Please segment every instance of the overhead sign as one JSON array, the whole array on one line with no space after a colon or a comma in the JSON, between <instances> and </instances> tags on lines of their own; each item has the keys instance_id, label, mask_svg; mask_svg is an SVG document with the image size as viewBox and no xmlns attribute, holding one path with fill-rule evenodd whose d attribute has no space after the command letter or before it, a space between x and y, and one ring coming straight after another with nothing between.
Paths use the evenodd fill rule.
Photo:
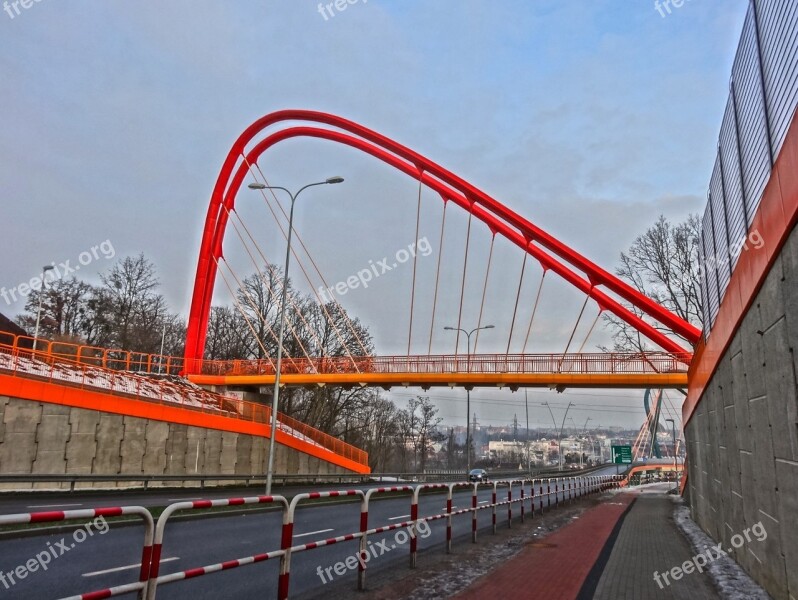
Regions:
<instances>
[{"instance_id":1,"label":"overhead sign","mask_svg":"<svg viewBox=\"0 0 798 600\"><path fill-rule=\"evenodd\" d=\"M612 448L613 463L620 464L632 464L632 449L630 445L613 445Z\"/></svg>"}]
</instances>

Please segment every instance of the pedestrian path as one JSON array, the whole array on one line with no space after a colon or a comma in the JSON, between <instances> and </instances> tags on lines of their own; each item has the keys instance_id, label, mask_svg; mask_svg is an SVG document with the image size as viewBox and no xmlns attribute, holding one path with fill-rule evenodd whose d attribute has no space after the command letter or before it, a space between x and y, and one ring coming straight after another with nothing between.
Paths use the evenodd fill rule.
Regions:
<instances>
[{"instance_id":1,"label":"pedestrian path","mask_svg":"<svg viewBox=\"0 0 798 600\"><path fill-rule=\"evenodd\" d=\"M643 491L637 490L621 493L586 511L578 518L541 540L530 543L517 555L500 567L481 578L456 597L462 600L505 597L548 600L661 600L715 600L719 597L708 574L693 571L674 580L669 574L672 569L690 561L694 553L672 518L673 503L665 493L665 486Z\"/></svg>"}]
</instances>

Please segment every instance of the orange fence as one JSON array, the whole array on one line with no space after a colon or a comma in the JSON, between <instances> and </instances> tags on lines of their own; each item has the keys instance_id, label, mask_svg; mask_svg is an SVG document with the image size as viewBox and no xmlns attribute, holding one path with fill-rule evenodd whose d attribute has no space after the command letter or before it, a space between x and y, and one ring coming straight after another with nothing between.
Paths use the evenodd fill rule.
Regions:
<instances>
[{"instance_id":1,"label":"orange fence","mask_svg":"<svg viewBox=\"0 0 798 600\"><path fill-rule=\"evenodd\" d=\"M459 373L491 373L532 374L537 373L620 374L681 373L687 372L692 355L660 352L641 353L545 354L503 354L451 355L340 357L329 357L305 359L293 358L283 360L281 374L384 373L434 374ZM274 374L275 368L272 360L232 360L228 361L203 361L200 372L206 375L245 375Z\"/></svg>"},{"instance_id":2,"label":"orange fence","mask_svg":"<svg viewBox=\"0 0 798 600\"><path fill-rule=\"evenodd\" d=\"M207 391L185 380L168 377L159 378L115 370L109 365L122 364L130 357L130 365L143 366L147 361L136 362L136 353L129 352L120 359L113 358L112 351L94 354L84 351L88 347L40 340L36 351L25 345L25 337L11 345L0 342L0 373L44 381L60 385L98 391L110 395L196 411L201 413L268 425L271 418L271 409L265 405ZM336 438L278 412L278 430L326 449L361 465L369 465L367 453ZM105 361L108 366L96 365L88 361Z\"/></svg>"},{"instance_id":3,"label":"orange fence","mask_svg":"<svg viewBox=\"0 0 798 600\"><path fill-rule=\"evenodd\" d=\"M295 358L283 358L281 374L390 373L431 374L436 373L499 373L522 374L545 373L610 374L682 373L687 371L693 355L689 353L678 354L663 352L633 353L512 354L440 355ZM115 349L110 349L39 339L36 352L82 364L123 371L176 375L184 373L184 358ZM209 375L244 375L275 374L274 360L268 358L257 360L198 361L189 372ZM31 349L33 345L33 338L0 332L0 343L16 348Z\"/></svg>"}]
</instances>

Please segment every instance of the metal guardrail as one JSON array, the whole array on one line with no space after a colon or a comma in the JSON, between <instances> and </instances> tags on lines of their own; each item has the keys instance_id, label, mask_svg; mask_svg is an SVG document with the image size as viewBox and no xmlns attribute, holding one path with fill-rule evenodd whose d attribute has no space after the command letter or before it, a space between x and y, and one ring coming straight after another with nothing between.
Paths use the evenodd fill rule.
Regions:
<instances>
[{"instance_id":1,"label":"metal guardrail","mask_svg":"<svg viewBox=\"0 0 798 600\"><path fill-rule=\"evenodd\" d=\"M428 523L445 519L446 527L445 549L450 553L452 544L451 524L454 517L470 514L472 523L470 539L472 544L477 542L477 516L480 511L491 510L491 530L496 533L497 508L507 508L507 527L513 526L513 504L520 504L520 521L525 522L527 501L532 517L560 504L617 487L620 478L613 475L580 475L569 477L547 478L518 477L485 483L454 482L446 484L434 483L376 488L366 492L354 489L301 493L289 501L283 496L256 496L224 499L187 501L170 504L160 515L154 526L150 511L141 507L119 507L15 514L0 517L0 523L36 523L103 516L141 515L145 522L145 535L141 550L142 559L138 581L78 595L70 596L68 600L109 597L137 591L139 599L154 600L161 586L279 558L280 571L277 583L277 599L288 599L292 554L315 550L343 542L359 540L359 550L356 555L358 588L363 590L369 557L368 536L396 530L395 541L400 545L409 542L411 568L416 567L418 553L417 532L430 531ZM160 575L161 554L170 517L177 511L210 509L255 504L280 506L282 517L279 547L257 554ZM359 524L353 524L351 533L304 543L295 543L294 528L296 507L304 500L347 497L360 501ZM369 527L369 506L372 495L402 493L411 494L410 515L407 521L375 527ZM436 514L420 514L419 497L421 492L446 494L446 508ZM470 507L455 510L451 503L455 488L470 490ZM491 502L477 503L479 489L491 488ZM310 504L311 509L320 510L326 504ZM519 494L513 496L514 488Z\"/></svg>"},{"instance_id":2,"label":"metal guardrail","mask_svg":"<svg viewBox=\"0 0 798 600\"><path fill-rule=\"evenodd\" d=\"M96 489L98 488L78 488L76 484L109 483L119 483L142 484L131 488L149 490L152 483L170 483L187 482L198 483L200 489L205 489L207 482L217 482L214 487L218 487L219 482L246 486L265 485L266 475L239 474L163 475L125 474L106 475L84 474L0 474L0 485L15 483L69 483L69 491ZM274 474L273 483L281 486L306 484L310 485L333 484L410 483L450 482L463 476L463 470L444 470L435 472L419 473L325 474ZM534 470L530 472L513 470L501 470L489 472L489 477L493 479L508 477L538 477L546 475L585 475L608 465L599 465L578 471ZM157 486L158 490L168 486ZM26 489L22 491L37 491Z\"/></svg>"}]
</instances>

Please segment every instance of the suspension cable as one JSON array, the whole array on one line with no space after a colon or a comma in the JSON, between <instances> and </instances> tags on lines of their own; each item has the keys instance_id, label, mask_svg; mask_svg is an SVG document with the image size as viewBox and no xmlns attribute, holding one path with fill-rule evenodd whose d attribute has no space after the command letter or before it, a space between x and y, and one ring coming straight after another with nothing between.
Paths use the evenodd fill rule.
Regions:
<instances>
[{"instance_id":1,"label":"suspension cable","mask_svg":"<svg viewBox=\"0 0 798 600\"><path fill-rule=\"evenodd\" d=\"M232 225L251 260L262 283L266 285L270 297L276 298L277 294L274 290L270 280L263 274L255 258L252 254L234 220L230 217L229 221ZM286 296L292 307L310 334L320 346L320 339L303 315L292 294L287 293ZM313 363L295 328L290 321L288 322L292 335L311 365ZM247 230L247 234L269 270L272 277L275 277L275 270L273 266L268 263L260 247ZM245 226L240 216L236 211L232 211L241 223L244 228ZM236 278L240 289L244 290L242 283ZM253 308L257 309L254 304L254 300L250 298L250 302L253 303ZM228 267L235 277L235 274L230 267L228 262ZM225 207L229 217L231 211ZM265 317L261 315L261 320L265 322ZM281 292L283 284L279 283Z\"/></svg>"},{"instance_id":2,"label":"suspension cable","mask_svg":"<svg viewBox=\"0 0 798 600\"><path fill-rule=\"evenodd\" d=\"M590 297L591 296L587 295L581 309L578 317L571 334L568 342L560 360L558 367L558 372L560 372L561 368L569 349L576 331L583 315L585 308Z\"/></svg>"},{"instance_id":3,"label":"suspension cable","mask_svg":"<svg viewBox=\"0 0 798 600\"><path fill-rule=\"evenodd\" d=\"M359 345L363 356L370 355L367 350L348 314L335 296L336 295L330 294L331 300L339 311L348 329ZM331 289L317 264L298 231L294 227L294 235L326 290ZM295 249L292 249L292 253L300 265L307 281L320 304L324 304L309 277ZM284 237L286 236L285 231L276 214L270 204L265 193L265 190L261 190L262 195L274 218L283 233ZM282 213L284 218L289 222L289 216L273 189L270 189L273 199ZM256 162L255 166L268 187L268 181L257 163ZM341 341L343 345L347 348L347 352L352 359L352 356L347 344ZM252 169L248 162L250 173L252 173ZM257 179L253 173L253 178Z\"/></svg>"},{"instance_id":4,"label":"suspension cable","mask_svg":"<svg viewBox=\"0 0 798 600\"><path fill-rule=\"evenodd\" d=\"M417 207L415 234L415 242L413 256L413 269L411 291L410 312L407 351L407 356L410 356L413 323L414 305L416 285L417 266L418 258L418 245L420 222L420 217L422 194L422 182L419 176L419 181Z\"/></svg>"},{"instance_id":5,"label":"suspension cable","mask_svg":"<svg viewBox=\"0 0 798 600\"><path fill-rule=\"evenodd\" d=\"M492 234L486 270L484 281L481 301L476 334L473 352L475 355L477 352L477 348L480 332L481 334L481 326L485 301L488 282L491 266L496 232L491 231Z\"/></svg>"},{"instance_id":6,"label":"suspension cable","mask_svg":"<svg viewBox=\"0 0 798 600\"><path fill-rule=\"evenodd\" d=\"M261 349L264 355L276 373L276 368L268 352L264 346L257 333L239 302L223 271L220 267L218 259L214 257L218 271L221 274L226 286L238 309L240 314L242 315L251 331L254 338Z\"/></svg>"},{"instance_id":7,"label":"suspension cable","mask_svg":"<svg viewBox=\"0 0 798 600\"><path fill-rule=\"evenodd\" d=\"M454 355L457 357L459 348L459 341L462 323L462 315L464 300L464 291L465 287L468 261L470 242L470 237L473 214L469 210L469 216L467 226L465 251L464 255L463 270L459 307L455 349Z\"/></svg>"},{"instance_id":8,"label":"suspension cable","mask_svg":"<svg viewBox=\"0 0 798 600\"><path fill-rule=\"evenodd\" d=\"M522 349L522 354L526 354L526 348L529 340L540 299L543 286L548 269L544 267L543 271L536 295L532 313L530 319Z\"/></svg>"},{"instance_id":9,"label":"suspension cable","mask_svg":"<svg viewBox=\"0 0 798 600\"><path fill-rule=\"evenodd\" d=\"M327 319L353 366L356 372L360 372L358 365L353 356L347 342L345 342L340 332L328 310L325 304L321 299L317 291L314 287L309 275L298 255L295 248L291 248L292 253L303 274ZM280 230L284 238L287 240L287 233L270 203L265 193L261 190L264 200ZM359 337L354 331L349 321L348 316L341 306L333 299L336 305L353 332L363 351L363 356L368 354ZM273 190L272 195L286 218L288 218ZM257 182L257 179L252 171L251 165L247 164L253 177ZM297 235L300 244L304 245L300 237Z\"/></svg>"},{"instance_id":10,"label":"suspension cable","mask_svg":"<svg viewBox=\"0 0 798 600\"><path fill-rule=\"evenodd\" d=\"M581 354L585 346L597 323L599 318L603 314L603 310L600 305L596 316L591 325L584 339L577 352L579 354Z\"/></svg>"},{"instance_id":11,"label":"suspension cable","mask_svg":"<svg viewBox=\"0 0 798 600\"><path fill-rule=\"evenodd\" d=\"M439 281L441 265L442 251L444 240L446 217L446 211L448 202L444 197L440 234L439 248L437 264L432 313L428 351L428 355L431 354L431 347L433 338L435 318L437 303L439 285Z\"/></svg>"},{"instance_id":12,"label":"suspension cable","mask_svg":"<svg viewBox=\"0 0 798 600\"><path fill-rule=\"evenodd\" d=\"M225 259L225 264L238 285L238 289L242 291L246 297L250 306L254 309L258 316L260 321L264 324L275 341L279 344L279 337L274 332L265 315L263 315L258 307L256 302L237 275L228 262ZM314 364L305 348L295 330L292 323L288 319L287 324L293 336L309 363ZM285 346L285 339L283 345L283 351L287 357L295 365L294 359L291 358ZM275 299L275 296L270 288L269 293L271 299Z\"/></svg>"},{"instance_id":13,"label":"suspension cable","mask_svg":"<svg viewBox=\"0 0 798 600\"><path fill-rule=\"evenodd\" d=\"M509 333L506 354L509 355L510 347L513 335L513 331L515 322L521 293L528 253L524 252L520 277L517 292L511 325Z\"/></svg>"}]
</instances>

